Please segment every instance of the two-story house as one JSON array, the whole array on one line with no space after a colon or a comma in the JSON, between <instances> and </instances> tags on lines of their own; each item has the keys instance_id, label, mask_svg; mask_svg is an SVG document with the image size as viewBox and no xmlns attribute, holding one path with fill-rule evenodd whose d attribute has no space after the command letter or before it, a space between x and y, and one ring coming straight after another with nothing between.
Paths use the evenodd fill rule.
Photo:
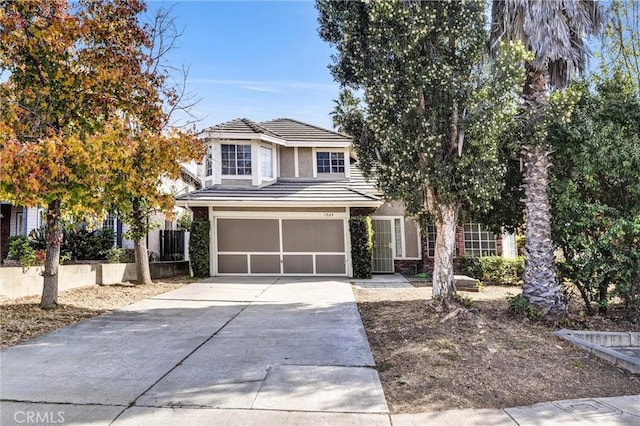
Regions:
<instances>
[{"instance_id":1,"label":"two-story house","mask_svg":"<svg viewBox=\"0 0 640 426\"><path fill-rule=\"evenodd\" d=\"M351 138L346 135L291 119L285 118L259 123L246 119L237 119L206 129L201 136L206 146L206 155L199 172L203 189L177 197L177 205L200 211L204 209L211 224L211 249L210 270L212 275L323 275L352 276L348 218L364 211L372 214L374 231L374 272L389 273L403 268L408 271L420 270L423 256L433 256L435 231L422 238L416 222L405 215L401 206L383 202L374 186L364 180L353 155ZM489 236L478 226L475 233L471 227L461 235L470 235L473 247L486 248L485 253L497 254L501 244L491 234L491 241L481 241Z\"/></svg>"}]
</instances>

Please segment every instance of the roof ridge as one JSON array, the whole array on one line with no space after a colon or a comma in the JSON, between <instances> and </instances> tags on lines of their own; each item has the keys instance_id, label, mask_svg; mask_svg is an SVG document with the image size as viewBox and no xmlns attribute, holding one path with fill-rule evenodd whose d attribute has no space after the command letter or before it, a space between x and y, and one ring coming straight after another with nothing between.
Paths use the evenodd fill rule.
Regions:
<instances>
[{"instance_id":1,"label":"roof ridge","mask_svg":"<svg viewBox=\"0 0 640 426\"><path fill-rule=\"evenodd\" d=\"M239 119L246 124L255 131L259 133L269 133L274 136L281 137L278 133L261 125L261 124L253 121L247 118L245 118Z\"/></svg>"},{"instance_id":2,"label":"roof ridge","mask_svg":"<svg viewBox=\"0 0 640 426\"><path fill-rule=\"evenodd\" d=\"M256 133L260 133L284 139L283 137L276 132L263 126L259 123L255 122L249 118L243 117L238 117L209 127L203 130L206 131L213 132L220 131L224 132L224 128L229 126L231 124L240 122Z\"/></svg>"},{"instance_id":3,"label":"roof ridge","mask_svg":"<svg viewBox=\"0 0 640 426\"><path fill-rule=\"evenodd\" d=\"M305 126L314 128L319 130L328 132L339 136L344 137L351 139L351 136L347 135L348 134L341 133L331 129L327 129L313 124L308 123L295 119L287 117L281 117L274 119L259 123L262 124L282 120L286 120L300 124Z\"/></svg>"}]
</instances>

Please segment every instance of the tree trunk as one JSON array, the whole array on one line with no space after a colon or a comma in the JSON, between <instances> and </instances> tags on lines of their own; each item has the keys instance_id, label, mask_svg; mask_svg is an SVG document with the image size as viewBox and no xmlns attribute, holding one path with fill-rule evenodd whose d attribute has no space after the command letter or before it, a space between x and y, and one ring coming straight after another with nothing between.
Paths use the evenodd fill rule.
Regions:
<instances>
[{"instance_id":1,"label":"tree trunk","mask_svg":"<svg viewBox=\"0 0 640 426\"><path fill-rule=\"evenodd\" d=\"M145 237L141 237L134 241L134 249L136 265L137 283L140 284L151 284L152 282L150 274L149 261L147 250Z\"/></svg>"},{"instance_id":2,"label":"tree trunk","mask_svg":"<svg viewBox=\"0 0 640 426\"><path fill-rule=\"evenodd\" d=\"M543 311L545 315L560 316L566 314L566 305L560 284L556 275L554 250L551 235L551 219L549 201L547 192L548 182L549 150L542 146L536 146L523 149L524 165L525 209L526 231L525 258L525 269L523 277L523 294L534 307Z\"/></svg>"},{"instance_id":3,"label":"tree trunk","mask_svg":"<svg viewBox=\"0 0 640 426\"><path fill-rule=\"evenodd\" d=\"M438 205L435 224L436 230L436 239L434 259L433 278L433 297L441 299L445 301L455 292L455 287L453 269L453 260L455 252L455 238L457 222L458 206Z\"/></svg>"},{"instance_id":4,"label":"tree trunk","mask_svg":"<svg viewBox=\"0 0 640 426\"><path fill-rule=\"evenodd\" d=\"M46 216L46 227L45 231L46 239L46 252L44 270L42 274L44 279L43 282L43 290L40 305L41 309L56 309L58 306L57 298L58 292L58 276L60 253L61 244L63 239L61 224L61 204L59 200L55 200L48 205Z\"/></svg>"}]
</instances>

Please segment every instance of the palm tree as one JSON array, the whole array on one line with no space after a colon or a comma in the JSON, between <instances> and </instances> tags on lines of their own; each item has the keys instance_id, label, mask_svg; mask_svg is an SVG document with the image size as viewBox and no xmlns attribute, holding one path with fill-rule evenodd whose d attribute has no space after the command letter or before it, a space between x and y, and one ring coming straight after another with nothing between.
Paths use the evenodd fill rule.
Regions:
<instances>
[{"instance_id":1,"label":"palm tree","mask_svg":"<svg viewBox=\"0 0 640 426\"><path fill-rule=\"evenodd\" d=\"M602 15L597 0L568 0L560 1L530 0L500 0L493 2L491 46L495 53L499 41L521 41L534 55L534 59L526 64L526 79L522 93L521 118L526 120L526 128L530 130L520 146L524 166L525 213L526 229L525 259L526 263L523 279L523 293L531 305L541 310L547 315L563 315L566 311L566 302L555 271L553 246L551 238L551 218L547 191L549 158L552 149L547 145L544 118L544 107L547 102L549 90L565 88L572 78L585 69L588 53L585 38L600 32L602 25Z\"/></svg>"},{"instance_id":2,"label":"palm tree","mask_svg":"<svg viewBox=\"0 0 640 426\"><path fill-rule=\"evenodd\" d=\"M360 109L360 99L356 98L351 90L347 89L343 89L339 94L338 99L333 101L335 105L333 111L329 114L332 118L333 124L337 131L341 132L345 132L345 122L348 117Z\"/></svg>"}]
</instances>

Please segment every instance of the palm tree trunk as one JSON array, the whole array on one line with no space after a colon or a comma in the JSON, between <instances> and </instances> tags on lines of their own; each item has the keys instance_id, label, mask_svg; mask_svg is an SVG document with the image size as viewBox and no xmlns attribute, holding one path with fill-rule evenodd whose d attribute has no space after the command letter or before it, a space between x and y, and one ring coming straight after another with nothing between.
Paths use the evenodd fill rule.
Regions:
<instances>
[{"instance_id":1,"label":"palm tree trunk","mask_svg":"<svg viewBox=\"0 0 640 426\"><path fill-rule=\"evenodd\" d=\"M46 216L46 250L44 270L42 274L44 279L43 282L43 290L40 305L41 309L56 309L58 306L57 298L58 292L58 278L60 251L63 237L61 223L61 203L58 199L48 204Z\"/></svg>"},{"instance_id":2,"label":"palm tree trunk","mask_svg":"<svg viewBox=\"0 0 640 426\"><path fill-rule=\"evenodd\" d=\"M458 208L454 205L437 205L436 233L436 241L434 258L433 279L433 297L441 299L446 302L455 291L455 287L453 273L453 259L455 252L455 237L457 222Z\"/></svg>"},{"instance_id":3,"label":"palm tree trunk","mask_svg":"<svg viewBox=\"0 0 640 426\"><path fill-rule=\"evenodd\" d=\"M551 220L549 200L547 192L548 183L549 151L544 145L523 148L524 170L526 237L525 249L525 269L523 277L523 293L531 305L550 316L560 316L566 314L566 305L562 289L556 274L554 249L551 237Z\"/></svg>"}]
</instances>

